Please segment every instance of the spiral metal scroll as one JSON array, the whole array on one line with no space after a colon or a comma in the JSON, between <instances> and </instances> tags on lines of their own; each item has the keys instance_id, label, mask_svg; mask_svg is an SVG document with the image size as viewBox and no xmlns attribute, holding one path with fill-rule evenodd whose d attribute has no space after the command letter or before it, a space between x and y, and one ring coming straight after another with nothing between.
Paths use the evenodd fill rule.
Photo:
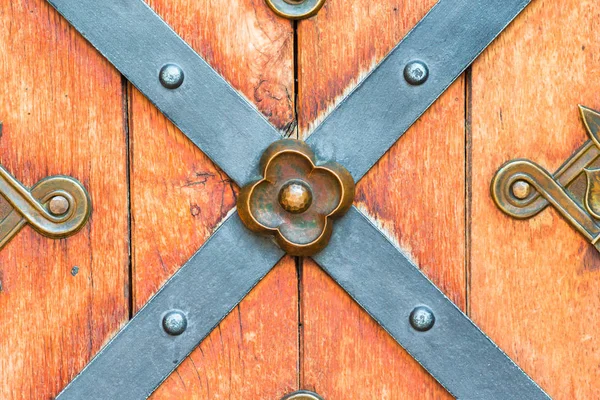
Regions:
<instances>
[{"instance_id":1,"label":"spiral metal scroll","mask_svg":"<svg viewBox=\"0 0 600 400\"><path fill-rule=\"evenodd\" d=\"M600 250L600 217L600 169L597 164L600 160L600 114L590 109L580 106L581 115L591 140L587 142L553 175L532 161L521 159L514 160L502 166L498 171L492 181L492 197L499 208L507 214L515 218L524 219L533 217L550 204L582 234ZM580 178L584 175L586 179Z\"/></svg>"},{"instance_id":2,"label":"spiral metal scroll","mask_svg":"<svg viewBox=\"0 0 600 400\"><path fill-rule=\"evenodd\" d=\"M540 166L528 160L515 160L505 165L497 172L492 184L492 192L493 198L499 208L510 216L521 219L529 218L537 214L550 203L594 245L600 236L600 227L584 208L570 196L566 189L555 180L553 176ZM521 198L515 194L514 187L518 183L523 182L534 189L526 196Z\"/></svg>"},{"instance_id":3,"label":"spiral metal scroll","mask_svg":"<svg viewBox=\"0 0 600 400\"><path fill-rule=\"evenodd\" d=\"M0 250L27 224L31 225L36 231L45 236L56 239L67 237L76 233L85 225L89 218L91 211L91 200L85 188L75 179L65 176L55 176L46 178L40 181L29 190L18 182L7 170L0 166ZM65 212L60 215L53 214L48 207L49 201L58 197L65 199L68 205Z\"/></svg>"}]
</instances>

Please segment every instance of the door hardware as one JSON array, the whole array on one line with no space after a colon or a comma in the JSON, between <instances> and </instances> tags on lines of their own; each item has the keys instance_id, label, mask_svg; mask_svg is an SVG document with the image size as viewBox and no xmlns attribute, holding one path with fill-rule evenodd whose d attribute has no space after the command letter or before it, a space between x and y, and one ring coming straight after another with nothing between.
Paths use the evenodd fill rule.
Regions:
<instances>
[{"instance_id":1,"label":"door hardware","mask_svg":"<svg viewBox=\"0 0 600 400\"><path fill-rule=\"evenodd\" d=\"M327 247L312 258L402 346L455 397L496 399L505 398L547 399L547 395L409 260L385 235L353 206L338 220ZM47 0L90 42L195 144L233 180L242 187L255 180L255 167L264 151L281 136L273 126L229 85L141 0L89 2L70 0ZM57 398L61 400L88 398L90 392L98 399L124 398L145 399L272 268L284 253L269 240L247 231L239 214L233 211L198 251L100 352ZM354 89L306 140L318 158L338 162L358 181L521 11L529 4L531 0L440 0L376 69ZM166 62L178 65L185 74L185 90L168 90L156 75ZM159 328L165 314L174 308L173 300L189 321L186 331L176 337ZM429 68L428 79L413 85L404 80L402 68L416 58ZM435 321L421 313L413 315L413 323L429 330L417 331L411 327L410 313L420 304L429 305L435 312ZM290 188L296 198L284 206L294 210L306 207L306 190Z\"/></svg>"},{"instance_id":2,"label":"door hardware","mask_svg":"<svg viewBox=\"0 0 600 400\"><path fill-rule=\"evenodd\" d=\"M316 15L323 6L326 0L266 0L266 2L273 12L281 17L293 20L299 20L308 18Z\"/></svg>"},{"instance_id":3,"label":"door hardware","mask_svg":"<svg viewBox=\"0 0 600 400\"><path fill-rule=\"evenodd\" d=\"M414 308L409 317L411 326L416 330L422 332L428 331L432 328L435 323L435 316L432 310L425 306L419 306Z\"/></svg>"},{"instance_id":4,"label":"door hardware","mask_svg":"<svg viewBox=\"0 0 600 400\"><path fill-rule=\"evenodd\" d=\"M159 76L159 80L162 85L163 86L168 89L174 89L179 88L182 84L184 80L184 73L182 69L178 65L172 64L166 64L160 69Z\"/></svg>"},{"instance_id":5,"label":"door hardware","mask_svg":"<svg viewBox=\"0 0 600 400\"><path fill-rule=\"evenodd\" d=\"M509 216L520 219L528 219L538 214L550 204L593 245L600 251L600 113L580 105L580 113L590 139L577 150L553 175L532 161L524 159L518 159L508 162L499 169L492 181L492 197L498 207Z\"/></svg>"},{"instance_id":6,"label":"door hardware","mask_svg":"<svg viewBox=\"0 0 600 400\"><path fill-rule=\"evenodd\" d=\"M187 328L187 318L183 312L176 310L170 310L163 318L163 328L168 335L177 336L183 333Z\"/></svg>"},{"instance_id":7,"label":"door hardware","mask_svg":"<svg viewBox=\"0 0 600 400\"><path fill-rule=\"evenodd\" d=\"M415 60L410 62L405 66L403 74L405 79L410 85L417 86L421 85L425 83L429 77L429 70L427 66L424 62Z\"/></svg>"},{"instance_id":8,"label":"door hardware","mask_svg":"<svg viewBox=\"0 0 600 400\"><path fill-rule=\"evenodd\" d=\"M310 147L300 140L284 139L275 142L266 150L260 162L261 179L244 187L241 191L237 202L240 218L250 230L260 233L274 235L279 246L289 254L306 256L314 254L323 249L329 241L332 231L333 218L339 218L348 211L354 199L355 185L353 178L347 170L337 163L318 163Z\"/></svg>"},{"instance_id":9,"label":"door hardware","mask_svg":"<svg viewBox=\"0 0 600 400\"><path fill-rule=\"evenodd\" d=\"M287 395L282 398L282 400L324 400L322 397L317 394L313 392L304 390L301 390Z\"/></svg>"},{"instance_id":10,"label":"door hardware","mask_svg":"<svg viewBox=\"0 0 600 400\"><path fill-rule=\"evenodd\" d=\"M54 176L43 179L29 190L14 178L5 168L0 165L0 249L4 247L24 226L28 224L39 233L53 239L65 238L78 232L86 223L91 212L91 204L89 196L84 187L75 179L65 176Z\"/></svg>"}]
</instances>

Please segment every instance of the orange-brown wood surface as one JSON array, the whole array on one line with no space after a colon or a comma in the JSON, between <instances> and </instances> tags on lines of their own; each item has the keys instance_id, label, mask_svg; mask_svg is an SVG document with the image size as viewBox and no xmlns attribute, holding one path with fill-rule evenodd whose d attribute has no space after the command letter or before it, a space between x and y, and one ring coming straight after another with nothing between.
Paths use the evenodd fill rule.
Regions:
<instances>
[{"instance_id":1,"label":"orange-brown wood surface","mask_svg":"<svg viewBox=\"0 0 600 400\"><path fill-rule=\"evenodd\" d=\"M53 240L41 236L30 228L23 229L0 253L0 399L49 399L54 397L85 365L115 331L127 321L129 315L127 163L121 76L43 0L0 1L0 73L3 77L0 89L0 119L3 123L0 139L0 163L25 185L30 186L50 175L64 174L78 179L90 192L94 209L91 219L81 232L67 239ZM79 269L77 274L71 274L74 267Z\"/></svg>"},{"instance_id":2,"label":"orange-brown wood surface","mask_svg":"<svg viewBox=\"0 0 600 400\"><path fill-rule=\"evenodd\" d=\"M133 261L134 307L137 311L148 299L203 243L235 204L237 189L224 173L217 168L141 94L130 86L129 109L131 136L130 155ZM203 342L153 395L152 399L275 399L297 388L298 339L297 316L298 312L296 268L293 258L285 258L255 289ZM206 60L285 134L292 128L294 119L293 48L293 28L291 22L274 17L262 0L211 1L153 0L148 4Z\"/></svg>"},{"instance_id":3,"label":"orange-brown wood surface","mask_svg":"<svg viewBox=\"0 0 600 400\"><path fill-rule=\"evenodd\" d=\"M529 220L519 221L505 215L492 203L489 186L494 173L504 162L517 158L527 158L554 172L588 137L579 116L578 103L600 110L600 56L597 21L600 14L600 4L596 1L567 0L563 1L536 0L483 55L472 67L472 146L469 159L472 172L472 213L469 217L471 252L470 309L472 317L499 345L555 399L600 399L600 351L598 330L600 315L600 254L550 207Z\"/></svg>"},{"instance_id":4,"label":"orange-brown wood surface","mask_svg":"<svg viewBox=\"0 0 600 400\"><path fill-rule=\"evenodd\" d=\"M588 138L576 108L580 103L599 110L600 46L595 22L600 15L600 5L591 0L536 0L375 166L358 185L355 204L396 243L450 299L469 314L495 342L556 399L599 399L600 347L597 343L600 313L600 255L550 207L532 219L519 222L503 214L490 199L490 182L497 169L512 158L529 158L552 172ZM53 398L118 330L204 242L235 205L238 188L169 121L78 34L43 0L0 3L0 71L4 78L0 93L0 163L28 187L48 175L65 174L79 179L90 192L94 209L90 222L75 237L52 241L25 227L0 254L0 400ZM311 260L286 257L224 320L154 393L151 399L278 399L297 388L313 389L327 399L444 399L452 397ZM146 0L155 11L285 135L307 137L349 91L356 86L436 2L398 0L328 0L317 16L294 24L273 14L262 0Z\"/></svg>"},{"instance_id":5,"label":"orange-brown wood surface","mask_svg":"<svg viewBox=\"0 0 600 400\"><path fill-rule=\"evenodd\" d=\"M466 303L465 288L464 145L464 83L461 77L442 97L381 160L358 185L356 204L400 246L446 294L463 309ZM312 262L305 262L302 275L301 308L302 337L301 352L301 386L317 391L327 399L410 399L451 398L449 394L346 294ZM318 124L355 84L371 70L425 14L436 1L409 2L392 0L365 3L357 0L328 0L317 17L299 24L299 123L302 135L306 135Z\"/></svg>"}]
</instances>

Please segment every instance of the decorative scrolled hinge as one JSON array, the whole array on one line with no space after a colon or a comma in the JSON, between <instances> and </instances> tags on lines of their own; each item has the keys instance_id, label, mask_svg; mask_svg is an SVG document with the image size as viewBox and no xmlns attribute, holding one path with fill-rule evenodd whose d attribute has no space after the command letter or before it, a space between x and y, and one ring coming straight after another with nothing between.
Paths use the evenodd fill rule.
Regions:
<instances>
[{"instance_id":1,"label":"decorative scrolled hinge","mask_svg":"<svg viewBox=\"0 0 600 400\"><path fill-rule=\"evenodd\" d=\"M0 250L27 224L31 225L36 231L45 236L56 239L67 237L74 234L82 228L88 220L91 212L91 203L89 195L81 183L71 177L63 176L54 176L43 179L29 190L15 179L9 172L0 165Z\"/></svg>"},{"instance_id":2,"label":"decorative scrolled hinge","mask_svg":"<svg viewBox=\"0 0 600 400\"><path fill-rule=\"evenodd\" d=\"M262 178L242 188L238 201L238 210L241 220L250 230L260 233L274 235L278 245L290 255L312 255L323 249L328 244L332 231L332 219L339 217L346 213L352 204L355 191L354 180L348 171L340 165L332 162L322 163L318 162L313 152L308 145L301 141L292 139L284 139L274 143L267 148L260 161L260 171Z\"/></svg>"},{"instance_id":3,"label":"decorative scrolled hinge","mask_svg":"<svg viewBox=\"0 0 600 400\"><path fill-rule=\"evenodd\" d=\"M499 169L492 181L492 197L499 208L507 214L515 218L524 219L533 217L550 204L592 244L600 251L600 113L580 105L581 115L590 139L575 152L553 175L532 161L519 159L507 163Z\"/></svg>"}]
</instances>

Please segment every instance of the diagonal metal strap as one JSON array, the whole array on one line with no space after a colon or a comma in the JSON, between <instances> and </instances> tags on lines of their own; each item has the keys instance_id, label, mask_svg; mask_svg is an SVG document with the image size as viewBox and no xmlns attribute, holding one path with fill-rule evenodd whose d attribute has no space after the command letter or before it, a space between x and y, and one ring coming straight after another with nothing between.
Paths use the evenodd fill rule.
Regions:
<instances>
[{"instance_id":1,"label":"diagonal metal strap","mask_svg":"<svg viewBox=\"0 0 600 400\"><path fill-rule=\"evenodd\" d=\"M261 153L278 135L272 126L218 75L141 0L105 1L47 0L63 15L142 92L236 182L243 185L251 179ZM354 210L336 228L333 243L317 259L351 294L453 394L458 395L466 388L475 387L462 398L475 398L474 393L494 398L545 398L542 392L411 264L371 225L354 221L362 217ZM146 398L176 366L278 261L282 254L273 244L246 231L236 215L226 221L200 250L99 354L63 392L58 399L136 399ZM309 140L324 157L335 158L347 166L358 180L529 1L442 0L377 69L326 121ZM392 320L406 316L377 305L394 305L398 311L410 296L420 294L418 301L429 301L439 318L435 330L421 334L424 338L433 337L446 326L457 326L470 334L471 344L445 329L449 336L431 342L411 340L406 325ZM430 81L419 87L408 87L400 77L403 65L413 57L426 61L431 71ZM161 328L161 317L174 307L187 313L190 328L180 336L169 336ZM186 72L184 84L176 90L165 89L158 81L159 68L166 63L177 63ZM354 238L364 236L365 241L343 257L338 251L345 245L339 238L347 234ZM415 282L423 286L392 286L384 273L397 277L398 282ZM358 270L361 263L378 278L373 285ZM514 380L509 391L498 391L500 377ZM480 371L459 360L466 354L471 362L482 356L484 361L474 362ZM447 372L446 367L454 363L462 373ZM450 357L447 361L431 361L436 351L436 358ZM389 263L398 263L399 269L390 271ZM368 283L362 290L357 282ZM399 293L399 287L406 289L406 293ZM463 380L479 382L476 386ZM492 378L482 377L482 371Z\"/></svg>"},{"instance_id":2,"label":"diagonal metal strap","mask_svg":"<svg viewBox=\"0 0 600 400\"><path fill-rule=\"evenodd\" d=\"M63 391L56 399L90 400L146 399L158 386L267 273L284 254L273 242L245 230L236 212L226 220L198 252L193 256L98 354L88 365ZM163 315L172 310L180 310L187 318L187 329L178 336L167 335L162 325Z\"/></svg>"},{"instance_id":3,"label":"diagonal metal strap","mask_svg":"<svg viewBox=\"0 0 600 400\"><path fill-rule=\"evenodd\" d=\"M104 56L168 118L185 134L213 161L241 186L252 180L259 159L263 152L273 141L281 138L278 132L254 107L239 94L174 32L154 11L141 0L47 0L61 14ZM183 84L177 89L164 88L158 79L162 65L173 63L181 67L184 72Z\"/></svg>"},{"instance_id":4,"label":"diagonal metal strap","mask_svg":"<svg viewBox=\"0 0 600 400\"><path fill-rule=\"evenodd\" d=\"M325 271L345 289L377 322L454 396L459 399L512 399L519 400L550 399L547 395L516 365L413 264L373 225L355 207L338 222L329 246L321 253L313 257ZM409 321L409 315L416 306L427 306L435 314L435 323L429 331L421 332L412 328Z\"/></svg>"},{"instance_id":5,"label":"diagonal metal strap","mask_svg":"<svg viewBox=\"0 0 600 400\"><path fill-rule=\"evenodd\" d=\"M360 179L497 36L532 0L440 0L418 24L387 57L332 113L307 140L321 158L339 162L349 170L356 181ZM423 62L429 67L429 79L421 86L410 86L403 77L403 70L406 64L415 59Z\"/></svg>"}]
</instances>

